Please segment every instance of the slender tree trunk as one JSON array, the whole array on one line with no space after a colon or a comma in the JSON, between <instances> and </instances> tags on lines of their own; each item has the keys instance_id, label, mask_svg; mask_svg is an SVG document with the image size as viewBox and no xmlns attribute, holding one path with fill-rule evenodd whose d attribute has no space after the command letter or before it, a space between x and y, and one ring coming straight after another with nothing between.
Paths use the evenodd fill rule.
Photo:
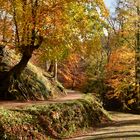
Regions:
<instances>
[{"instance_id":1,"label":"slender tree trunk","mask_svg":"<svg viewBox=\"0 0 140 140\"><path fill-rule=\"evenodd\" d=\"M135 57L135 75L136 85L136 89L138 96L138 100L140 103L140 30L139 32L140 28L140 22L139 24L140 20L139 22L140 18L140 13L139 4L137 7L137 12L138 20L136 26L137 31L136 32L136 42Z\"/></svg>"},{"instance_id":2,"label":"slender tree trunk","mask_svg":"<svg viewBox=\"0 0 140 140\"><path fill-rule=\"evenodd\" d=\"M50 65L48 69L48 72L51 73L53 79L54 77L54 80L57 80L57 75L58 69L57 58L56 60L52 60Z\"/></svg>"},{"instance_id":3,"label":"slender tree trunk","mask_svg":"<svg viewBox=\"0 0 140 140\"><path fill-rule=\"evenodd\" d=\"M56 80L57 82L57 78L58 66L57 59L55 60L54 69L54 80Z\"/></svg>"},{"instance_id":4,"label":"slender tree trunk","mask_svg":"<svg viewBox=\"0 0 140 140\"><path fill-rule=\"evenodd\" d=\"M54 62L55 61L51 60L50 65L48 69L49 74L50 73L53 73L54 69Z\"/></svg>"}]
</instances>

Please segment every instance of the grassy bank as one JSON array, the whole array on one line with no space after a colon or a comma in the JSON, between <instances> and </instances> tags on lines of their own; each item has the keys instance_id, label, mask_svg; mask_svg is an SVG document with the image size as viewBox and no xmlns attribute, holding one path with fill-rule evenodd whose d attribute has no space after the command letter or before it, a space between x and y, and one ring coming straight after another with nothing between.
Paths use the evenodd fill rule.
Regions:
<instances>
[{"instance_id":1,"label":"grassy bank","mask_svg":"<svg viewBox=\"0 0 140 140\"><path fill-rule=\"evenodd\" d=\"M74 101L63 103L59 103L47 105L43 105L37 106L38 105L31 106L21 109L13 110L1 108L0 111L0 139L2 140L6 139L11 140L30 140L28 139L35 140L45 140L48 138L55 139L59 139L63 138L68 137L78 130L82 130L86 128L95 127L96 127L97 124L110 120L108 115L106 111L102 108L101 104L94 98L90 96L87 96L82 99L81 99Z\"/></svg>"}]
</instances>

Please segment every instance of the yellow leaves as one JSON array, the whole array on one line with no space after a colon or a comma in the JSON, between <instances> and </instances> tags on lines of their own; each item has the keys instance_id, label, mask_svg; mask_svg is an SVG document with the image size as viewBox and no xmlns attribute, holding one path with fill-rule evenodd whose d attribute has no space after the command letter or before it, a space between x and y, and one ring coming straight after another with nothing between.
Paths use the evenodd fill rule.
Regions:
<instances>
[{"instance_id":1,"label":"yellow leaves","mask_svg":"<svg viewBox=\"0 0 140 140\"><path fill-rule=\"evenodd\" d=\"M134 52L130 49L127 48L129 47L122 47L124 48L119 48L113 51L110 57L110 59L108 65L106 67L106 77L107 81L109 84L110 85L114 88L118 90L118 91L116 91L116 94L119 94L120 92L121 91L117 89L119 88L120 87L127 87L128 84L124 85L122 85L124 81L128 81L133 82L134 80L134 62L135 64L134 57Z\"/></svg>"},{"instance_id":2,"label":"yellow leaves","mask_svg":"<svg viewBox=\"0 0 140 140\"><path fill-rule=\"evenodd\" d=\"M128 105L130 105L136 102L136 99L135 98L133 99L128 100Z\"/></svg>"},{"instance_id":3,"label":"yellow leaves","mask_svg":"<svg viewBox=\"0 0 140 140\"><path fill-rule=\"evenodd\" d=\"M11 7L12 15L15 19L14 23L11 23L12 27L16 25L17 23L17 28L18 34L12 41L17 39L15 39L18 35L20 43L25 45L30 44L30 43L32 39L32 32L35 32L35 36L42 35L45 39L43 46L44 45L47 51L48 51L48 47L50 49L51 55L57 54L72 48L72 47L76 50L75 48L80 46L83 42L84 38L88 42L90 39L92 46L100 46L100 38L95 36L98 34L101 34L104 22L100 20L100 16L96 8L99 7L101 10L102 15L107 14L105 10L105 7L103 1L99 0L94 1L82 0L77 1L73 0L54 0L56 1L48 0L49 1L43 0L38 0L38 4L35 8L35 1L27 0L13 0L9 2ZM15 13L13 12L13 8L15 9ZM15 30L13 32L15 35Z\"/></svg>"},{"instance_id":4,"label":"yellow leaves","mask_svg":"<svg viewBox=\"0 0 140 140\"><path fill-rule=\"evenodd\" d=\"M105 17L105 18L109 16L109 12L105 6L105 4L103 0L95 0L97 4L97 5L100 9L101 13L101 16Z\"/></svg>"}]
</instances>

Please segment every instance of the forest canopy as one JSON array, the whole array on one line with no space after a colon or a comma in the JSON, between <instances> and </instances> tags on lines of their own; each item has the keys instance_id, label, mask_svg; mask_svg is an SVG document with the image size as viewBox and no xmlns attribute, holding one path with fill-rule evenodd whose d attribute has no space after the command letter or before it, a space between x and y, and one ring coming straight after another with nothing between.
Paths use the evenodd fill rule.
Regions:
<instances>
[{"instance_id":1,"label":"forest canopy","mask_svg":"<svg viewBox=\"0 0 140 140\"><path fill-rule=\"evenodd\" d=\"M103 96L102 98L106 97L109 88L111 91L111 97L119 96L121 101L124 94L120 91L123 82L128 82L132 75L130 87L134 90L132 95L134 99L133 102L139 102L140 94L140 56L139 33L139 3L135 0L120 0L116 1L115 13L110 13L106 7L103 0L80 0L76 1L72 0L9 0L4 1L0 0L0 36L1 50L3 51L4 47L7 46L12 49L14 49L16 53L20 55L20 59L19 62L12 66L9 70L0 72L0 82L0 92L7 95L9 89L12 85L11 81L19 79L27 64L31 58L38 59L39 63L46 63L48 67L45 70L51 74L51 78L57 79L65 83L64 80L69 79L68 83L72 83L70 88L74 88L77 84L80 90L84 88L84 92L96 92ZM130 74L119 75L123 71ZM118 76L114 82L112 77L116 75ZM0 63L2 64L3 55L1 55ZM123 65L125 58L127 58L126 62L126 65ZM120 80L122 76L127 77ZM126 56L131 56L131 60ZM131 102L129 100L124 102ZM131 61L130 67L128 66Z\"/></svg>"}]
</instances>

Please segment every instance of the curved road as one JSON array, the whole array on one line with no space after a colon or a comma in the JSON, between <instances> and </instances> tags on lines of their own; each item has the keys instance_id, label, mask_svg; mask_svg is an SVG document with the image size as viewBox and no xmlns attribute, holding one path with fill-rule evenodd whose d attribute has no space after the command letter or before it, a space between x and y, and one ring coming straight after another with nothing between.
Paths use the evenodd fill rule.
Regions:
<instances>
[{"instance_id":1,"label":"curved road","mask_svg":"<svg viewBox=\"0 0 140 140\"><path fill-rule=\"evenodd\" d=\"M140 115L129 114L117 112L110 112L111 115L114 122L109 124L106 124L102 126L98 126L95 131L93 131L90 133L78 137L66 139L69 140L140 140ZM8 101L0 101L0 107L8 108L10 109L17 108L21 108L29 105L38 104L44 104L55 103L64 102L66 101L78 99L82 97L82 95L80 92L72 91L68 91L68 95L64 97L58 98L60 99L55 99L47 101L32 101L26 102Z\"/></svg>"},{"instance_id":2,"label":"curved road","mask_svg":"<svg viewBox=\"0 0 140 140\"><path fill-rule=\"evenodd\" d=\"M103 126L99 126L95 131L82 136L77 137L68 139L66 140L140 140L140 115L129 114L127 113L114 112L110 112L111 116L114 121L113 123L107 124Z\"/></svg>"}]
</instances>

